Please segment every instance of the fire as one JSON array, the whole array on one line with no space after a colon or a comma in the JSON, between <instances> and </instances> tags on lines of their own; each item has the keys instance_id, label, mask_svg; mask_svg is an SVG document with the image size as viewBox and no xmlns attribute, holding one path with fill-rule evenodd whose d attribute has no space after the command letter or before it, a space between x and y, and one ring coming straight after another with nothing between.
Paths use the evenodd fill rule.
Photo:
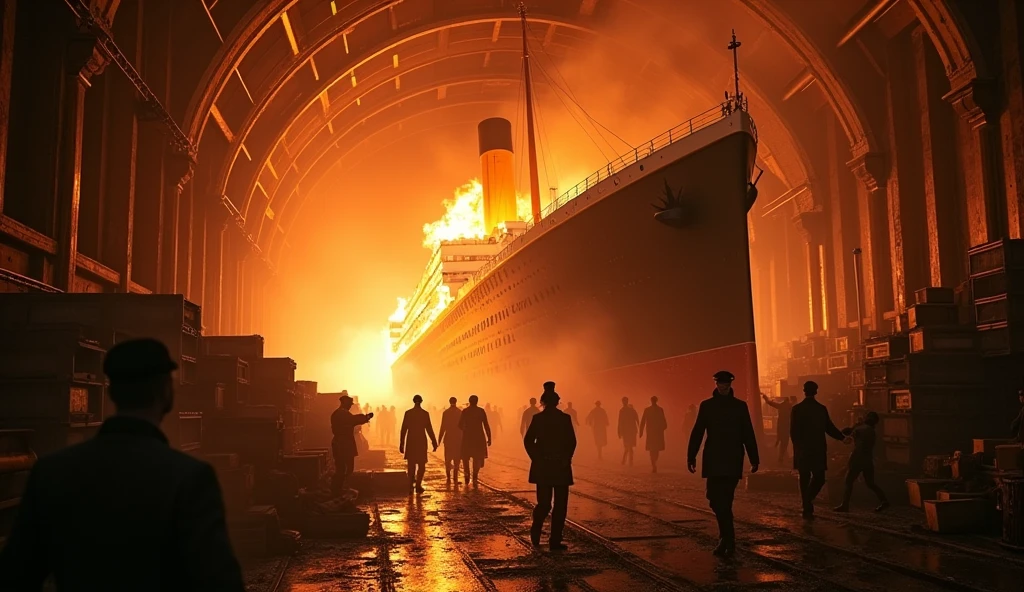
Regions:
<instances>
[{"instance_id":1,"label":"fire","mask_svg":"<svg viewBox=\"0 0 1024 592\"><path fill-rule=\"evenodd\" d=\"M434 251L442 242L463 239L482 239L488 236L488 232L484 227L483 196L483 188L479 179L473 179L454 191L452 198L444 200L445 213L439 220L423 226L424 235L423 246ZM519 220L527 220L531 215L530 196L516 193L517 216Z\"/></svg>"},{"instance_id":2,"label":"fire","mask_svg":"<svg viewBox=\"0 0 1024 592\"><path fill-rule=\"evenodd\" d=\"M390 322L397 323L403 323L408 313L407 307L408 303L408 299L399 297L397 300L397 305L396 309L388 319Z\"/></svg>"}]
</instances>

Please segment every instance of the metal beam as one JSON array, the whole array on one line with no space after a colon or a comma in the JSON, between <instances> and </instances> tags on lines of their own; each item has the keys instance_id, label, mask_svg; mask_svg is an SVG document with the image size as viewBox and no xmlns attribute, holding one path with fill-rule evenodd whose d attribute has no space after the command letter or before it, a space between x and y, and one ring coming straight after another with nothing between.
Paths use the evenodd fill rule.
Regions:
<instances>
[{"instance_id":1,"label":"metal beam","mask_svg":"<svg viewBox=\"0 0 1024 592\"><path fill-rule=\"evenodd\" d=\"M785 87L782 101L787 101L797 94L811 86L816 80L814 73L808 69L805 69Z\"/></svg>"},{"instance_id":2,"label":"metal beam","mask_svg":"<svg viewBox=\"0 0 1024 592\"><path fill-rule=\"evenodd\" d=\"M841 48L858 34L871 23L880 18L900 0L875 0L875 4L865 9L857 19L856 18L847 30L837 43L837 48Z\"/></svg>"}]
</instances>

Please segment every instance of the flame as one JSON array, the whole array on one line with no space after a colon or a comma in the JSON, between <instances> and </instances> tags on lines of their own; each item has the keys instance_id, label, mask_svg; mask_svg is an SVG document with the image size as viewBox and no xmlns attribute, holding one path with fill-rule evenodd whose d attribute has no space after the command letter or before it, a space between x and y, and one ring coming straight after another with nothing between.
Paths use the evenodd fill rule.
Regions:
<instances>
[{"instance_id":1,"label":"flame","mask_svg":"<svg viewBox=\"0 0 1024 592\"><path fill-rule=\"evenodd\" d=\"M408 303L408 299L399 297L397 300L397 305L396 309L389 318L389 322L398 323L403 323L408 313L407 307Z\"/></svg>"},{"instance_id":2,"label":"flame","mask_svg":"<svg viewBox=\"0 0 1024 592\"><path fill-rule=\"evenodd\" d=\"M474 178L454 191L451 199L444 200L445 213L439 220L423 226L424 237L423 246L434 251L442 242L463 239L481 239L487 237L488 233L484 227L483 196L483 188L480 180ZM517 193L516 200L517 216L519 220L528 220L531 216L530 196Z\"/></svg>"}]
</instances>

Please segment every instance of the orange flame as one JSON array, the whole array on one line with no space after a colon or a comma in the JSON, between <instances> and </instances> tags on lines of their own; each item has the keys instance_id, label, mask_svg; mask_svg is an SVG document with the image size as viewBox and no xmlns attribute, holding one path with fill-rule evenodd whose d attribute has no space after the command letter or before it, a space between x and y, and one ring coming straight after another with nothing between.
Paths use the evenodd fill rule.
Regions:
<instances>
[{"instance_id":1,"label":"orange flame","mask_svg":"<svg viewBox=\"0 0 1024 592\"><path fill-rule=\"evenodd\" d=\"M479 179L473 179L454 191L453 198L444 200L443 204L446 210L439 220L424 225L423 230L424 234L423 247L434 251L442 242L463 239L481 239L487 237L488 233L484 227L483 196L483 188ZM517 216L519 220L527 220L531 214L530 198L517 193L516 202Z\"/></svg>"}]
</instances>

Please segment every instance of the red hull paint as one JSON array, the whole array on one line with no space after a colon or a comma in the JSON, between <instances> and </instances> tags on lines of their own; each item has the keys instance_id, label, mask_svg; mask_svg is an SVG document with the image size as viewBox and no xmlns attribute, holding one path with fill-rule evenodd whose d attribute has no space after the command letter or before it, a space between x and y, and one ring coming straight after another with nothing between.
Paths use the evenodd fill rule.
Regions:
<instances>
[{"instance_id":1,"label":"red hull paint","mask_svg":"<svg viewBox=\"0 0 1024 592\"><path fill-rule=\"evenodd\" d=\"M659 395L659 404L672 411L680 420L688 404L699 405L700 401L709 397L714 387L713 374L720 370L728 370L737 377L733 385L735 396L748 402L753 422L757 427L762 421L755 347L754 343L745 343L607 370L596 375L604 391L610 393L632 393L637 400L635 405L645 406L648 395ZM706 385L703 389L694 390L683 385Z\"/></svg>"}]
</instances>

